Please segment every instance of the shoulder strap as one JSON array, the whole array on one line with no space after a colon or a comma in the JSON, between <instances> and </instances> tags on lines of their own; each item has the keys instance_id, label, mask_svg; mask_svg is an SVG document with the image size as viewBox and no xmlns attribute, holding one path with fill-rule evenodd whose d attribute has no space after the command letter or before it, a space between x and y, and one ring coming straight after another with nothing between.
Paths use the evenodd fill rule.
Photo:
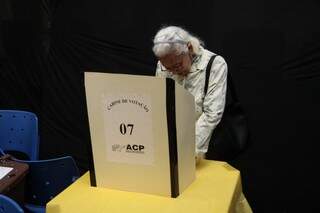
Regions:
<instances>
[{"instance_id":1,"label":"shoulder strap","mask_svg":"<svg viewBox=\"0 0 320 213\"><path fill-rule=\"evenodd\" d=\"M230 71L229 73L228 71L227 82L227 90L229 90L233 101L238 102L238 99L233 82ZM206 74L204 90L204 97L207 93L208 88L210 73L212 65L213 62L216 56L219 56L217 55L213 55L210 59L206 68Z\"/></svg>"},{"instance_id":2,"label":"shoulder strap","mask_svg":"<svg viewBox=\"0 0 320 213\"><path fill-rule=\"evenodd\" d=\"M217 55L213 55L210 59L206 68L205 84L204 89L204 97L207 93L209 80L211 68L212 66L212 64L214 60Z\"/></svg>"}]
</instances>

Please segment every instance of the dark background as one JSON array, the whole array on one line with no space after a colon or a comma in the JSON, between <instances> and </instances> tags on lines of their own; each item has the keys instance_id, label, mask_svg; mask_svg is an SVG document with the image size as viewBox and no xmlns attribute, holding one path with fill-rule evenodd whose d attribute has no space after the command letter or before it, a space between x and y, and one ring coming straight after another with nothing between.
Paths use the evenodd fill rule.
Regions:
<instances>
[{"instance_id":1,"label":"dark background","mask_svg":"<svg viewBox=\"0 0 320 213\"><path fill-rule=\"evenodd\" d=\"M88 167L87 146L89 142L89 135L82 78L83 71L89 70L108 71L119 73L154 75L156 60L151 51L153 36L162 25L174 24L184 27L204 40L207 48L223 56L227 62L240 100L248 115L252 142L247 151L231 163L241 171L244 193L255 212L319 212L318 196L319 184L318 166L317 162L318 152L316 145L319 141L320 73L320 24L319 1L232 0L216 1L149 1L143 4L138 1L61 0L35 0L31 1L11 0L0 0L0 109L21 109L35 112L39 116L41 139L40 154L42 159L72 154L83 173Z\"/></svg>"}]
</instances>

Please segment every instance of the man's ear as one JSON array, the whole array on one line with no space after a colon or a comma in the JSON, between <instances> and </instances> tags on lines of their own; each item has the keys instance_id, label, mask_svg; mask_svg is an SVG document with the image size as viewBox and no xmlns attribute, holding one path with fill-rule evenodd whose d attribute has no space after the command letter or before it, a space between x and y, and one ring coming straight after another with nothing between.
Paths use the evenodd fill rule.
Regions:
<instances>
[{"instance_id":1,"label":"man's ear","mask_svg":"<svg viewBox=\"0 0 320 213\"><path fill-rule=\"evenodd\" d=\"M189 42L187 44L188 50L192 55L193 53L193 47L191 43Z\"/></svg>"}]
</instances>

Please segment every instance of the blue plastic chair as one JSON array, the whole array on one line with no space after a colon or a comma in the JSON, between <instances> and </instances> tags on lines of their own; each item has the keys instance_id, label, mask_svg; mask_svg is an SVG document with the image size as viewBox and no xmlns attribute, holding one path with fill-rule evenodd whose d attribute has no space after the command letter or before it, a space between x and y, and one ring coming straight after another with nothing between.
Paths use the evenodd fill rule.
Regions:
<instances>
[{"instance_id":1,"label":"blue plastic chair","mask_svg":"<svg viewBox=\"0 0 320 213\"><path fill-rule=\"evenodd\" d=\"M0 194L0 213L24 213L23 209L13 200L10 198L2 194Z\"/></svg>"},{"instance_id":2,"label":"blue plastic chair","mask_svg":"<svg viewBox=\"0 0 320 213\"><path fill-rule=\"evenodd\" d=\"M46 160L30 161L23 161L19 160L17 161L28 163L29 167L29 172L27 176L26 183L25 196L26 203L25 208L31 212L40 212L44 213L46 204L50 200L57 195L66 188L77 179L80 175L78 168L75 163L71 156L64 157Z\"/></svg>"},{"instance_id":3,"label":"blue plastic chair","mask_svg":"<svg viewBox=\"0 0 320 213\"><path fill-rule=\"evenodd\" d=\"M34 113L25 111L11 110L0 110L0 148L5 152L13 151L17 151L22 153L28 156L29 160L38 160L39 144L38 125L38 121L37 117Z\"/></svg>"}]
</instances>

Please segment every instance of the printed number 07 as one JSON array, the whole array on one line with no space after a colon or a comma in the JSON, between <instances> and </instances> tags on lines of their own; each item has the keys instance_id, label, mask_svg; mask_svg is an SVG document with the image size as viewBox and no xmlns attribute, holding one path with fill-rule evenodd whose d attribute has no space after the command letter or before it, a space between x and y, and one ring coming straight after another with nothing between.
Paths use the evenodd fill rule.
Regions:
<instances>
[{"instance_id":1,"label":"printed number 07","mask_svg":"<svg viewBox=\"0 0 320 213\"><path fill-rule=\"evenodd\" d=\"M127 127L129 129L130 127L130 133L128 134L132 135L133 127L134 125L133 124L129 124L125 125L126 124L122 123L120 125L120 133L123 135L127 134Z\"/></svg>"}]
</instances>

